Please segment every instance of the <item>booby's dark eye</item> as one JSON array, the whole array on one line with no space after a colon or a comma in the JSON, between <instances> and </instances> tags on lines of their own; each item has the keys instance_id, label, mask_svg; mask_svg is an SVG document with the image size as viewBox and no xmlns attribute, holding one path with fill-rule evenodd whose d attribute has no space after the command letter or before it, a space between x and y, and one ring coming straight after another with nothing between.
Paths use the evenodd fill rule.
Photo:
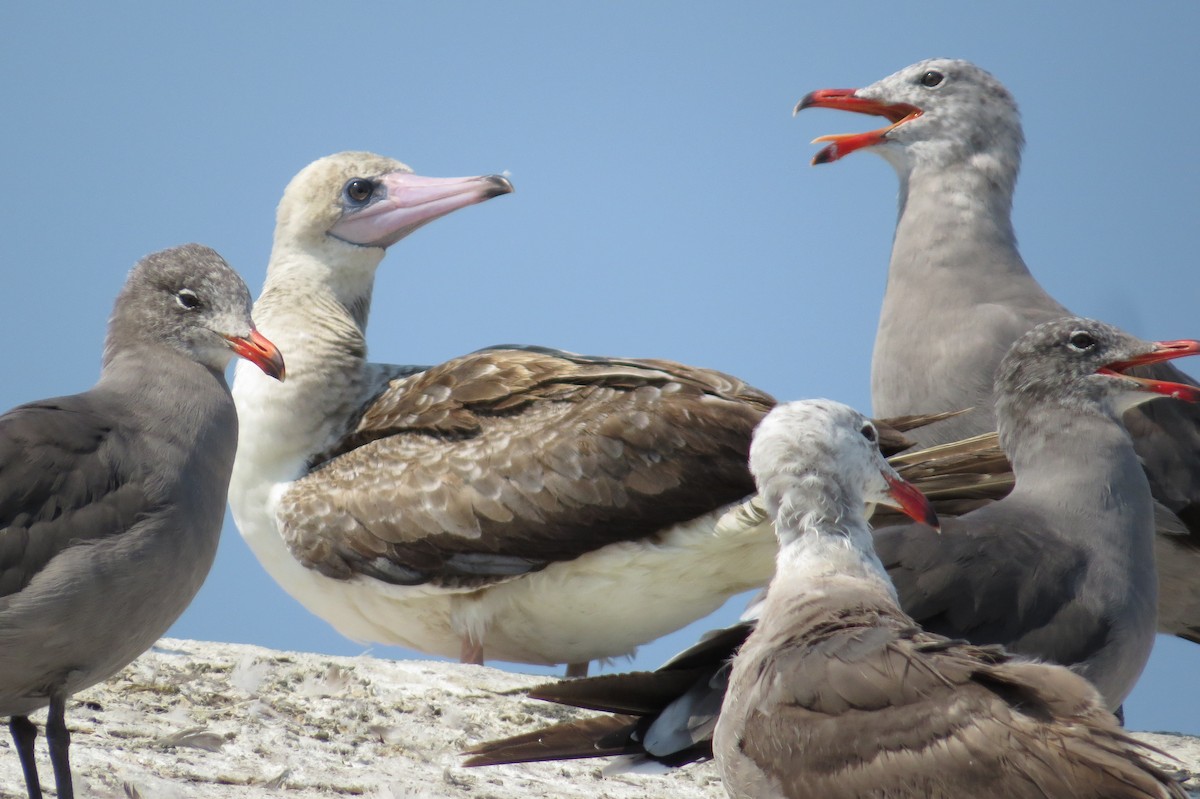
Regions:
<instances>
[{"instance_id":1,"label":"booby's dark eye","mask_svg":"<svg viewBox=\"0 0 1200 799\"><path fill-rule=\"evenodd\" d=\"M194 291L185 288L179 290L175 295L177 303L182 307L189 310L195 309L201 306L201 301Z\"/></svg>"},{"instance_id":2,"label":"booby's dark eye","mask_svg":"<svg viewBox=\"0 0 1200 799\"><path fill-rule=\"evenodd\" d=\"M344 193L347 199L356 204L360 204L364 203L371 197L374 190L374 184L370 180L362 178L354 178L347 182L344 188Z\"/></svg>"},{"instance_id":3,"label":"booby's dark eye","mask_svg":"<svg viewBox=\"0 0 1200 799\"><path fill-rule=\"evenodd\" d=\"M867 423L862 427L860 432L867 441L873 444L877 443L878 439L878 434L874 425Z\"/></svg>"},{"instance_id":4,"label":"booby's dark eye","mask_svg":"<svg viewBox=\"0 0 1200 799\"><path fill-rule=\"evenodd\" d=\"M1069 345L1074 349L1081 352L1092 349L1096 344L1094 337L1086 331L1074 331L1069 338Z\"/></svg>"},{"instance_id":5,"label":"booby's dark eye","mask_svg":"<svg viewBox=\"0 0 1200 799\"><path fill-rule=\"evenodd\" d=\"M927 87L935 87L941 84L944 79L944 74L935 70L931 70L924 73L920 79L920 83Z\"/></svg>"}]
</instances>

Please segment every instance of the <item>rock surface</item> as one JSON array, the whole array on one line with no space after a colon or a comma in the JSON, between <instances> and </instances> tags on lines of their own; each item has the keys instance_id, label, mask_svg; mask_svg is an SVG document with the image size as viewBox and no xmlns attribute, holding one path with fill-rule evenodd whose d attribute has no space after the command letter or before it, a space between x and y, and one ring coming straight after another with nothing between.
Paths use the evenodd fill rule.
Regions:
<instances>
[{"instance_id":1,"label":"rock surface","mask_svg":"<svg viewBox=\"0 0 1200 799\"><path fill-rule=\"evenodd\" d=\"M472 743L529 730L578 715L578 711L524 698L523 690L547 678L434 661L396 661L274 651L250 646L165 639L111 680L73 697L66 714L72 733L71 754L79 796L156 799L363 796L372 799L590 797L594 799L721 799L725 795L712 763L681 769L667 775L602 774L603 761L519 765L484 769L461 769L459 752ZM1200 791L1200 739L1164 734L1138 735L1179 759L1172 767L1189 778L1188 789ZM15 753L6 733L0 746L0 797L23 799L24 789ZM44 787L53 788L43 737L39 735L37 752ZM41 726L45 711L34 718Z\"/></svg>"}]
</instances>

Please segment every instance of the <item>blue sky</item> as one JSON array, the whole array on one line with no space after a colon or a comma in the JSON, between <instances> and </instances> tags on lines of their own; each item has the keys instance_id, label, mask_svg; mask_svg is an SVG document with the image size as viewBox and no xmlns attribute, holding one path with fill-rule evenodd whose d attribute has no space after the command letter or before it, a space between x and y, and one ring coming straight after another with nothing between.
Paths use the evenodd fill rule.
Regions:
<instances>
[{"instance_id":1,"label":"blue sky","mask_svg":"<svg viewBox=\"0 0 1200 799\"><path fill-rule=\"evenodd\" d=\"M1200 162L1196 155L1199 4L1090 2L977 4L928 1L920 4L647 2L581 3L309 3L102 4L9 3L0 8L0 69L5 78L0 208L8 232L0 241L0 328L8 377L0 385L0 406L85 389L97 376L106 315L130 265L146 252L193 240L213 246L259 291L269 255L275 206L289 177L314 158L344 149L368 149L407 161L419 174L445 176L508 171L517 192L434 223L392 249L379 271L369 336L373 359L425 364L501 342L535 343L597 354L662 357L727 370L784 399L826 395L869 410L869 359L895 216L896 178L883 160L864 153L818 169L808 165L816 135L867 129L869 119L825 110L790 116L794 102L813 88L862 86L926 56L965 57L992 71L1013 91L1022 108L1028 145L1016 202L1016 226L1026 260L1044 285L1068 306L1152 338L1198 337ZM171 631L173 635L342 654L365 652L297 605L270 581L228 522L217 563L198 599ZM1163 639L1126 709L1131 728L1200 732L1200 647ZM631 665L648 669L738 611L730 605L722 613L642 649ZM402 649L373 647L375 655L408 657Z\"/></svg>"}]
</instances>

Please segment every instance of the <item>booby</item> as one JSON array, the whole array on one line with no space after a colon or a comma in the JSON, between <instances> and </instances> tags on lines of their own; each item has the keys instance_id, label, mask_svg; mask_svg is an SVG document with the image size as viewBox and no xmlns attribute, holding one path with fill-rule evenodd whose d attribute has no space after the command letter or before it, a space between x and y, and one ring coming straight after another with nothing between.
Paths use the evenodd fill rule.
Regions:
<instances>
[{"instance_id":1,"label":"booby","mask_svg":"<svg viewBox=\"0 0 1200 799\"><path fill-rule=\"evenodd\" d=\"M739 503L754 492L746 462L751 430L774 403L770 396L731 376L664 360L592 357L539 347L488 348L432 367L405 367L367 361L366 328L375 271L389 246L439 215L512 191L508 180L495 176L455 179L422 179L394 159L349 151L317 160L292 179L279 205L274 248L255 316L261 329L289 354L289 381L281 385L239 368L232 391L246 431L238 449L229 501L241 533L267 571L292 596L349 638L399 645L468 662L568 663L579 673L593 659L618 656L711 612L731 595L766 583L772 573L775 541L765 517L744 514Z\"/></svg>"}]
</instances>

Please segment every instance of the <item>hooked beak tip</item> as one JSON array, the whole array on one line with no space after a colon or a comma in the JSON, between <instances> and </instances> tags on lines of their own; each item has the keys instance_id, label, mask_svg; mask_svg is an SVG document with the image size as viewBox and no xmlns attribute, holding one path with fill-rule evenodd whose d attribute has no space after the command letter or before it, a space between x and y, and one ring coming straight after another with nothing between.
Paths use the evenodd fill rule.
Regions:
<instances>
[{"instance_id":1,"label":"hooked beak tip","mask_svg":"<svg viewBox=\"0 0 1200 799\"><path fill-rule=\"evenodd\" d=\"M493 174L485 176L484 180L491 186L486 197L490 198L512 193L516 190L510 180L505 176Z\"/></svg>"}]
</instances>

